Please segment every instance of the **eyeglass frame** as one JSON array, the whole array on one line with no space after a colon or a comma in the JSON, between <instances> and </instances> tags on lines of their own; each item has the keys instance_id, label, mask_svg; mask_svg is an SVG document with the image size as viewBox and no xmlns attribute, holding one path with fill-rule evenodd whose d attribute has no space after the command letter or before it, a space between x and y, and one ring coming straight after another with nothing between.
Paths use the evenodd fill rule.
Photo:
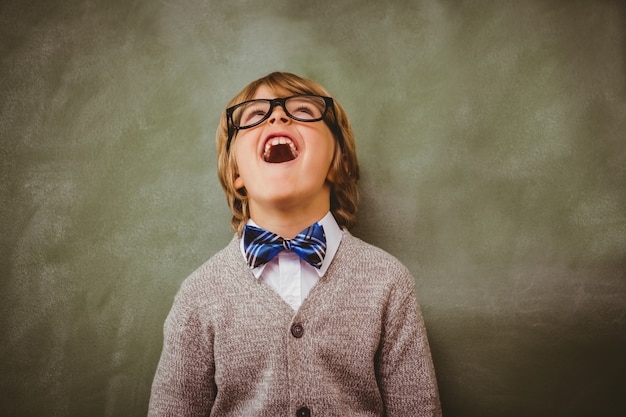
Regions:
<instances>
[{"instance_id":1,"label":"eyeglass frame","mask_svg":"<svg viewBox=\"0 0 626 417\"><path fill-rule=\"evenodd\" d=\"M255 127L259 125L271 117L274 109L278 104L282 107L286 115L292 119L301 122L312 122L323 121L329 109L332 109L333 115L336 115L333 98L314 94L298 94L287 97L270 99L258 99L248 100L237 104L226 109L226 114L228 130L228 137L226 145L226 152L229 152L231 143L236 131L248 129ZM311 119L304 119L296 117L289 112L286 107L286 101L296 97L317 97L323 99L325 103L324 110L319 118ZM270 103L270 107L266 115L260 120L246 127L241 127L235 126L233 119L233 113L237 108L249 103L260 101ZM343 141L340 129L336 126L332 126L327 121L327 123L339 141L343 148Z\"/></svg>"}]
</instances>

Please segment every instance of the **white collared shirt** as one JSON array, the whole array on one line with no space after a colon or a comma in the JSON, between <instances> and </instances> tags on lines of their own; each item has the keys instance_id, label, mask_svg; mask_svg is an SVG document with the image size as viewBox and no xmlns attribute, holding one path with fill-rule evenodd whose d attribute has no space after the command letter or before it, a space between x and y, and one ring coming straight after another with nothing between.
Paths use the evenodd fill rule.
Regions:
<instances>
[{"instance_id":1,"label":"white collared shirt","mask_svg":"<svg viewBox=\"0 0 626 417\"><path fill-rule=\"evenodd\" d=\"M343 232L332 215L329 211L318 223L323 227L327 242L326 254L319 270L300 258L294 252L283 250L274 259L251 270L257 279L261 279L273 289L297 312L303 301L314 286L325 273L330 265L339 246ZM242 239L240 243L241 252L245 259L245 253ZM250 219L247 224L259 227Z\"/></svg>"}]
</instances>

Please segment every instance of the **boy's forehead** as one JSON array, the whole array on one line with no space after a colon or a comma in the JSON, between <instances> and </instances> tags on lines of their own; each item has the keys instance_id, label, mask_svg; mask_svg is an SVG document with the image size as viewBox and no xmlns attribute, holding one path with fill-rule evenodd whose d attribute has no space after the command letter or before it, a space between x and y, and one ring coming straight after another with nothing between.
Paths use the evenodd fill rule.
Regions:
<instances>
[{"instance_id":1,"label":"boy's forehead","mask_svg":"<svg viewBox=\"0 0 626 417\"><path fill-rule=\"evenodd\" d=\"M259 86L253 95L252 99L267 99L280 98L288 96L294 94L285 89L281 89L271 88L264 84Z\"/></svg>"},{"instance_id":2,"label":"boy's forehead","mask_svg":"<svg viewBox=\"0 0 626 417\"><path fill-rule=\"evenodd\" d=\"M263 84L261 84L254 93L254 94L251 99L264 98L276 98L283 97L285 91L277 91L276 89L268 87L267 85Z\"/></svg>"}]
</instances>

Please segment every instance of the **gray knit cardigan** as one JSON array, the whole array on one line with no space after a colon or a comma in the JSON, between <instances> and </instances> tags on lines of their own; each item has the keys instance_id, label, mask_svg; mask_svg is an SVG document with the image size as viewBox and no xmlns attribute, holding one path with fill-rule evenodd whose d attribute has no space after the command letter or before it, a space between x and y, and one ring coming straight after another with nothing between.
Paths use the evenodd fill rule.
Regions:
<instances>
[{"instance_id":1,"label":"gray knit cardigan","mask_svg":"<svg viewBox=\"0 0 626 417\"><path fill-rule=\"evenodd\" d=\"M295 313L271 287L254 277L244 261L237 238L188 277L181 286L164 326L164 346L153 383L148 416L324 416L405 416L420 417L441 415L437 384L421 312L416 301L413 278L407 269L391 255L345 232L336 255L329 268Z\"/></svg>"}]
</instances>

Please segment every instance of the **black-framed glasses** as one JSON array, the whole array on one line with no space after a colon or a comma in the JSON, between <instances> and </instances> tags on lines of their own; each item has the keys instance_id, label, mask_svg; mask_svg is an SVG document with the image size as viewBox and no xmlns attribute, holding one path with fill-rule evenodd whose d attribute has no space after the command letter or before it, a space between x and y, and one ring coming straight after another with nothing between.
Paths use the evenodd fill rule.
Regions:
<instances>
[{"instance_id":1,"label":"black-framed glasses","mask_svg":"<svg viewBox=\"0 0 626 417\"><path fill-rule=\"evenodd\" d=\"M288 117L301 122L315 122L323 120L329 108L334 109L333 99L329 97L313 95L295 95L286 98L264 99L257 99L244 102L231 107L226 110L226 114L228 126L228 140L226 146L226 151L229 151L231 141L236 130L241 130L251 128L256 126L268 119L277 105L281 105Z\"/></svg>"}]
</instances>

